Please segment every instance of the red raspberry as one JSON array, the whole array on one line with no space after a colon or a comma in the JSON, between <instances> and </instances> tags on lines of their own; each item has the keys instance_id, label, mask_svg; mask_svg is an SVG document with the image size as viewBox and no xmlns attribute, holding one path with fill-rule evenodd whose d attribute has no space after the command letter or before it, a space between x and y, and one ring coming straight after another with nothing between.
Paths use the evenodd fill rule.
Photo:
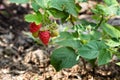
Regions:
<instances>
[{"instance_id":1,"label":"red raspberry","mask_svg":"<svg viewBox=\"0 0 120 80\"><path fill-rule=\"evenodd\" d=\"M39 34L39 38L42 42L44 45L48 45L50 37L50 32L48 31L40 31Z\"/></svg>"},{"instance_id":2,"label":"red raspberry","mask_svg":"<svg viewBox=\"0 0 120 80\"><path fill-rule=\"evenodd\" d=\"M34 21L33 23L30 24L30 32L33 33L39 31L39 30L42 26L42 24L36 25Z\"/></svg>"}]
</instances>

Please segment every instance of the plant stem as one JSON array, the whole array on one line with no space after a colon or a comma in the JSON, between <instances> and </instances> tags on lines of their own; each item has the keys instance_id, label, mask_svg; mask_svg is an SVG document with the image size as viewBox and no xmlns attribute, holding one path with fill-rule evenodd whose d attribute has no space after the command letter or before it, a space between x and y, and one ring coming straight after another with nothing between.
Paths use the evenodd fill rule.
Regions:
<instances>
[{"instance_id":1,"label":"plant stem","mask_svg":"<svg viewBox=\"0 0 120 80\"><path fill-rule=\"evenodd\" d=\"M104 19L104 16L102 15L101 19L97 26L96 25L95 30L97 30L100 26L102 23Z\"/></svg>"},{"instance_id":2,"label":"plant stem","mask_svg":"<svg viewBox=\"0 0 120 80\"><path fill-rule=\"evenodd\" d=\"M85 71L87 71L86 64L85 60L81 57L80 56L82 63L83 61L83 66Z\"/></svg>"},{"instance_id":3,"label":"plant stem","mask_svg":"<svg viewBox=\"0 0 120 80\"><path fill-rule=\"evenodd\" d=\"M75 26L73 19L72 20L73 16L71 14L70 17L70 21L74 27L74 24Z\"/></svg>"}]
</instances>

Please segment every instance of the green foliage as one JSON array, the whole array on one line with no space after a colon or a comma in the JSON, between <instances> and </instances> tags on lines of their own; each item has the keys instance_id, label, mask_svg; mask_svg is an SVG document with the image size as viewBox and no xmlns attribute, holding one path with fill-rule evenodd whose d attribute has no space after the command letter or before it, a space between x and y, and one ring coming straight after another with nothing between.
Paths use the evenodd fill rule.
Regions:
<instances>
[{"instance_id":1,"label":"green foliage","mask_svg":"<svg viewBox=\"0 0 120 80\"><path fill-rule=\"evenodd\" d=\"M119 16L120 16L120 6L118 6L116 14Z\"/></svg>"},{"instance_id":2,"label":"green foliage","mask_svg":"<svg viewBox=\"0 0 120 80\"><path fill-rule=\"evenodd\" d=\"M29 14L25 16L25 20L28 22L35 22L37 24L41 23L42 19L42 14L38 12L34 14Z\"/></svg>"},{"instance_id":3,"label":"green foliage","mask_svg":"<svg viewBox=\"0 0 120 80\"><path fill-rule=\"evenodd\" d=\"M93 8L92 11L96 14L103 15L107 15L107 10L106 12L107 6L101 4L97 4L94 10Z\"/></svg>"},{"instance_id":4,"label":"green foliage","mask_svg":"<svg viewBox=\"0 0 120 80\"><path fill-rule=\"evenodd\" d=\"M87 2L89 0L77 0L80 2Z\"/></svg>"},{"instance_id":5,"label":"green foliage","mask_svg":"<svg viewBox=\"0 0 120 80\"><path fill-rule=\"evenodd\" d=\"M67 12L72 15L75 16L77 16L78 15L77 8L75 4L75 1L73 0L51 0L50 4L50 8L54 8L58 10Z\"/></svg>"},{"instance_id":6,"label":"green foliage","mask_svg":"<svg viewBox=\"0 0 120 80\"><path fill-rule=\"evenodd\" d=\"M114 48L115 47L116 47L120 46L120 41L116 41L111 39L105 40L108 42L106 44L109 46Z\"/></svg>"},{"instance_id":7,"label":"green foliage","mask_svg":"<svg viewBox=\"0 0 120 80\"><path fill-rule=\"evenodd\" d=\"M43 9L47 9L49 5L49 1L51 0L35 0L38 5Z\"/></svg>"},{"instance_id":8,"label":"green foliage","mask_svg":"<svg viewBox=\"0 0 120 80\"><path fill-rule=\"evenodd\" d=\"M115 28L112 26L106 23L105 22L102 26L103 30L109 35L114 38L118 38L116 39L120 38L120 31Z\"/></svg>"},{"instance_id":9,"label":"green foliage","mask_svg":"<svg viewBox=\"0 0 120 80\"><path fill-rule=\"evenodd\" d=\"M118 4L117 0L104 0L105 3L109 6L114 5L118 5Z\"/></svg>"},{"instance_id":10,"label":"green foliage","mask_svg":"<svg viewBox=\"0 0 120 80\"><path fill-rule=\"evenodd\" d=\"M38 11L40 7L37 3L36 1L32 0L31 4L33 9L35 9L33 10L37 12Z\"/></svg>"},{"instance_id":11,"label":"green foliage","mask_svg":"<svg viewBox=\"0 0 120 80\"><path fill-rule=\"evenodd\" d=\"M61 32L60 35L56 40L60 41L61 40L69 39L73 39L74 38L72 34L69 32Z\"/></svg>"},{"instance_id":12,"label":"green foliage","mask_svg":"<svg viewBox=\"0 0 120 80\"><path fill-rule=\"evenodd\" d=\"M28 3L30 1L28 0L10 0L10 2L17 3Z\"/></svg>"},{"instance_id":13,"label":"green foliage","mask_svg":"<svg viewBox=\"0 0 120 80\"><path fill-rule=\"evenodd\" d=\"M90 32L91 38L91 40L100 40L101 36L102 36L101 32L97 31L92 31Z\"/></svg>"},{"instance_id":14,"label":"green foliage","mask_svg":"<svg viewBox=\"0 0 120 80\"><path fill-rule=\"evenodd\" d=\"M75 51L73 49L65 47L60 47L62 48L59 48L53 51L53 52L51 56L51 64L55 67L56 71L58 71L62 69L63 68L69 68L78 63L77 59L76 61L77 55L76 56Z\"/></svg>"},{"instance_id":15,"label":"green foliage","mask_svg":"<svg viewBox=\"0 0 120 80\"><path fill-rule=\"evenodd\" d=\"M76 50L77 49L82 46L81 45L81 44L79 40L68 39L64 40L63 40L56 43L62 46L70 47Z\"/></svg>"},{"instance_id":16,"label":"green foliage","mask_svg":"<svg viewBox=\"0 0 120 80\"><path fill-rule=\"evenodd\" d=\"M103 41L90 41L90 42L86 44L80 48L79 49L78 54L83 57L87 59L92 59L96 58L100 53L101 55L101 50L108 48L107 47Z\"/></svg>"},{"instance_id":17,"label":"green foliage","mask_svg":"<svg viewBox=\"0 0 120 80\"><path fill-rule=\"evenodd\" d=\"M99 66L107 63L110 62L110 61L112 58L110 51L109 51L106 49L101 49L99 54L98 57L98 64Z\"/></svg>"},{"instance_id":18,"label":"green foliage","mask_svg":"<svg viewBox=\"0 0 120 80\"><path fill-rule=\"evenodd\" d=\"M56 9L52 8L50 8L49 11L51 14L52 15L57 18L66 18L70 15L66 12L60 11Z\"/></svg>"},{"instance_id":19,"label":"green foliage","mask_svg":"<svg viewBox=\"0 0 120 80\"><path fill-rule=\"evenodd\" d=\"M120 14L120 5L118 5L118 3L115 2L111 2L115 0L109 1L108 0L105 0L107 4L107 5L97 4L96 7L94 9L92 9L92 12L98 15L104 15L104 16L113 16L113 15L115 16L115 15L119 15ZM115 1L116 1L116 0Z\"/></svg>"},{"instance_id":20,"label":"green foliage","mask_svg":"<svg viewBox=\"0 0 120 80\"><path fill-rule=\"evenodd\" d=\"M120 48L120 33L119 26L115 27L107 23L107 22L111 17L120 15L120 6L117 0L104 0L104 3L101 4L101 3L98 4L93 8L91 10L94 14L93 13L92 18L95 22L85 20L81 19L78 19L78 14L82 7L79 4L79 2L85 2L88 0L10 0L11 2L20 3L31 3L32 9L33 7L34 12L33 14L29 14L25 16L25 20L28 22L34 22L37 24L42 23L42 27L49 27L53 22L51 19L51 15L53 19L58 19L62 22L64 23L71 22L73 26L72 27L68 26L63 26L68 28L65 29L67 30L62 31L59 36L54 39L53 38L53 43L55 43L58 47L57 49L53 50L52 54L50 58L51 63L57 71L61 70L63 68L69 68L73 66L78 63L79 58L81 57L90 63L94 68L96 65L100 66L109 63L111 60L113 55L120 56L119 52ZM115 63L118 65L120 65L120 63ZM68 30L71 30L71 32L68 32ZM33 36L32 38L35 40L35 39ZM37 41L35 42L38 42L38 40L36 39ZM42 12L39 11L42 10Z\"/></svg>"}]
</instances>

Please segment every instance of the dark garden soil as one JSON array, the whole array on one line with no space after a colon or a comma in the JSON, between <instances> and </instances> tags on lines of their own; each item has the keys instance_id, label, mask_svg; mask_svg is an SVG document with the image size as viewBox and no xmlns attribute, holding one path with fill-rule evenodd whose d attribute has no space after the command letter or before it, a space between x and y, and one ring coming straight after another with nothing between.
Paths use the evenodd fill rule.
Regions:
<instances>
[{"instance_id":1,"label":"dark garden soil","mask_svg":"<svg viewBox=\"0 0 120 80\"><path fill-rule=\"evenodd\" d=\"M4 3L2 3L2 0L0 0L0 80L120 80L120 67L115 64L116 60L111 61L111 63L107 65L98 67L92 70L89 64L86 65L87 70L85 70L81 63L69 69L64 69L58 72L56 72L52 66L50 64L50 59L49 61L50 54L53 49L53 47L54 46L50 45L46 48L45 47L41 45L37 45L30 37L25 35L24 32L29 32L29 27L28 29L29 24L28 23L24 21L24 15L31 11L31 10L29 7L29 5L22 5L10 4L4 1Z\"/></svg>"}]
</instances>

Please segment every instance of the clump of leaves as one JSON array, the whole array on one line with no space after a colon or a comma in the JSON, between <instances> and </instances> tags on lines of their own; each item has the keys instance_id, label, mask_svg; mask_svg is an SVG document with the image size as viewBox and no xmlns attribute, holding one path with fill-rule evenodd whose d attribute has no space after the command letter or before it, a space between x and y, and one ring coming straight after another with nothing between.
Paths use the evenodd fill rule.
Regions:
<instances>
[{"instance_id":1,"label":"clump of leaves","mask_svg":"<svg viewBox=\"0 0 120 80\"><path fill-rule=\"evenodd\" d=\"M119 59L120 53L120 32L119 28L113 26L107 23L108 20L112 18L110 17L119 16L120 14L120 4L116 1L118 0L110 0L112 1L106 0L102 0L105 2L101 4L97 4L93 9L90 10L94 13L92 16L93 20L97 21L96 22L96 23L85 21L87 20L82 20L78 19L78 15L81 8L78 4L81 2L84 2L88 0L10 0L11 2L20 3L27 3L29 2L31 4L34 11L34 13L33 14L29 14L25 16L25 20L28 22L34 22L37 24L38 24L42 23L44 27L51 25L53 23L50 18L50 16L57 18L63 22L63 23L70 22L74 25L73 26L72 28L69 28L69 26L65 26L72 30L71 32L70 32L66 30L62 31L59 36L54 39L55 45L56 43L59 47L55 49L52 53L51 57L51 63L57 71L61 70L63 68L69 68L73 66L79 62L77 61L81 58L87 61L93 65L98 65L98 66L106 64L110 62L112 58L113 55L117 55ZM77 21L81 22L79 24L75 24L76 20ZM42 9L42 12L40 12L40 9ZM118 65L120 64L118 63L117 63Z\"/></svg>"}]
</instances>

